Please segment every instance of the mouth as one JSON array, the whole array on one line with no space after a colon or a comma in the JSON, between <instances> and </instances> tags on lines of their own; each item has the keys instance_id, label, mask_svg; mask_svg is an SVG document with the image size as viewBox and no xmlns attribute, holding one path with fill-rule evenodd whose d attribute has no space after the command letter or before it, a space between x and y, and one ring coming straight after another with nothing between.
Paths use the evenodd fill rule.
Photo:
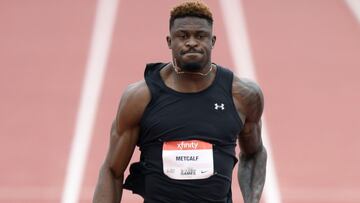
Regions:
<instances>
[{"instance_id":1,"label":"mouth","mask_svg":"<svg viewBox=\"0 0 360 203\"><path fill-rule=\"evenodd\" d=\"M204 54L200 51L194 50L190 50L188 51L184 51L180 54L185 55L200 55Z\"/></svg>"},{"instance_id":2,"label":"mouth","mask_svg":"<svg viewBox=\"0 0 360 203\"><path fill-rule=\"evenodd\" d=\"M197 56L202 55L202 53L196 52L187 52L182 55L184 56Z\"/></svg>"}]
</instances>

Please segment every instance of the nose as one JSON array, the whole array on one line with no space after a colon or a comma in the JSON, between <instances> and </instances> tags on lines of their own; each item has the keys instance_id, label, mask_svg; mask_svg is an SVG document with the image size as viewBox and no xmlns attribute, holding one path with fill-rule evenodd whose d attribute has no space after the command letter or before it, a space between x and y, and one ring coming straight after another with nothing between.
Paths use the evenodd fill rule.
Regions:
<instances>
[{"instance_id":1,"label":"nose","mask_svg":"<svg viewBox=\"0 0 360 203\"><path fill-rule=\"evenodd\" d=\"M190 37L186 43L186 46L193 47L197 46L198 44L197 40L193 37Z\"/></svg>"}]
</instances>

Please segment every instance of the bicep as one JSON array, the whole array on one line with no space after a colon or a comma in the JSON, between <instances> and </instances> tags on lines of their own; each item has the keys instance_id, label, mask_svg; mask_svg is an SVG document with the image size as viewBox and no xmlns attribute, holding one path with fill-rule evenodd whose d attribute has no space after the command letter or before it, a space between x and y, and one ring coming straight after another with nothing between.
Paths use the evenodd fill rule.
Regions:
<instances>
[{"instance_id":1,"label":"bicep","mask_svg":"<svg viewBox=\"0 0 360 203\"><path fill-rule=\"evenodd\" d=\"M118 177L123 174L131 158L135 148L139 136L140 122L143 113L147 105L150 100L150 95L146 85L144 82L130 86L124 94L120 102L116 117L112 125L110 136L110 144L108 153L106 158L106 162L112 171L115 176Z\"/></svg>"},{"instance_id":2,"label":"bicep","mask_svg":"<svg viewBox=\"0 0 360 203\"><path fill-rule=\"evenodd\" d=\"M239 143L242 153L247 154L251 154L255 153L260 150L262 146L261 133L261 118L264 106L264 100L262 92L258 85L251 81L245 80L241 80L235 77L233 84L233 96L239 114L243 114L245 118L243 118L244 122L244 126L239 136Z\"/></svg>"},{"instance_id":3,"label":"bicep","mask_svg":"<svg viewBox=\"0 0 360 203\"><path fill-rule=\"evenodd\" d=\"M139 133L139 127L137 126L127 128L120 131L116 129L115 124L113 124L111 132L110 141L110 145L107 157L107 162L109 167L112 171L116 178L123 174L125 170L129 163L133 153L138 139Z\"/></svg>"}]
</instances>

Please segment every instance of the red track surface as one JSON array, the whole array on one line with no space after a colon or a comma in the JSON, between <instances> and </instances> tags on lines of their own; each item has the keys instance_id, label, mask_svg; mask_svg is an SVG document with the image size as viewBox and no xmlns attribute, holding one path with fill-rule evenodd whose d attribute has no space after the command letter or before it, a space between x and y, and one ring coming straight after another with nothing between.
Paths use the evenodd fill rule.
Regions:
<instances>
[{"instance_id":1,"label":"red track surface","mask_svg":"<svg viewBox=\"0 0 360 203\"><path fill-rule=\"evenodd\" d=\"M243 1L257 75L266 97L266 118L278 176L281 194L284 203L354 203L360 201L360 148L360 128L358 115L360 115L360 70L360 27L343 1L334 0L298 1L275 0L265 1ZM0 161L1 165L0 186L0 202L21 203L60 202L66 166L75 125L75 121L89 46L96 5L96 1L55 1L35 0L31 2L5 0L0 2L0 91L2 96L0 108ZM110 124L115 114L120 95L127 85L142 78L145 63L156 61L169 61L170 53L164 40L168 32L168 12L173 3L165 0L141 1L121 0L109 59L97 116L95 128L81 196L82 202L90 202L100 166L106 152ZM232 63L219 7L217 0L208 1L215 15L215 32L218 37L213 61L232 68ZM125 191L124 202L141 202L140 198ZM234 188L234 202L242 202L236 182Z\"/></svg>"}]
</instances>

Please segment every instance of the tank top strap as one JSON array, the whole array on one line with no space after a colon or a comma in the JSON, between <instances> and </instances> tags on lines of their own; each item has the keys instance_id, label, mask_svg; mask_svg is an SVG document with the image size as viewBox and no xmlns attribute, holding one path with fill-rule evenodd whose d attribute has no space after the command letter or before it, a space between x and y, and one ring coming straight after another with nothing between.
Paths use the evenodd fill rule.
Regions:
<instances>
[{"instance_id":1,"label":"tank top strap","mask_svg":"<svg viewBox=\"0 0 360 203\"><path fill-rule=\"evenodd\" d=\"M148 78L150 76L155 76L158 71L166 65L168 64L166 63L162 63L159 62L155 63L150 63L146 64L145 70L144 73L144 78Z\"/></svg>"},{"instance_id":2,"label":"tank top strap","mask_svg":"<svg viewBox=\"0 0 360 203\"><path fill-rule=\"evenodd\" d=\"M223 90L231 96L232 95L232 91L233 77L233 72L228 69L223 67L219 65L216 65L218 69L217 70L219 75L218 76L219 79L215 81Z\"/></svg>"},{"instance_id":3,"label":"tank top strap","mask_svg":"<svg viewBox=\"0 0 360 203\"><path fill-rule=\"evenodd\" d=\"M159 96L161 88L162 90L163 88L163 84L162 84L160 76L158 72L166 65L168 64L164 63L148 63L150 64L146 64L146 67L144 73L144 77L147 85L151 93L152 98L157 98L157 96Z\"/></svg>"}]
</instances>

